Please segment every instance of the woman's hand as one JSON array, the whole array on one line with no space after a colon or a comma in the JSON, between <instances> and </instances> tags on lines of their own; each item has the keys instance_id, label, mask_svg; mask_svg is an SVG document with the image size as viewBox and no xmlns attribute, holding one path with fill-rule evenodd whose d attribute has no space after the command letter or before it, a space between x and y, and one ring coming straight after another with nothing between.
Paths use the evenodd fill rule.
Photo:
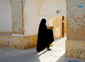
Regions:
<instances>
[{"instance_id":1,"label":"woman's hand","mask_svg":"<svg viewBox=\"0 0 85 62\"><path fill-rule=\"evenodd\" d=\"M53 26L47 26L47 29L53 29Z\"/></svg>"}]
</instances>

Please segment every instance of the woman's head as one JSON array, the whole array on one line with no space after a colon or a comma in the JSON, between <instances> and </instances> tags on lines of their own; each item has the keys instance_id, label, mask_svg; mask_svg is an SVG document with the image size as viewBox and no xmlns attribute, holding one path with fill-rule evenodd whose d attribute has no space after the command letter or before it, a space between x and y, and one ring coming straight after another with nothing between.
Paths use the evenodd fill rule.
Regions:
<instances>
[{"instance_id":1,"label":"woman's head","mask_svg":"<svg viewBox=\"0 0 85 62\"><path fill-rule=\"evenodd\" d=\"M43 18L41 21L42 24L45 24L46 23L46 19Z\"/></svg>"}]
</instances>

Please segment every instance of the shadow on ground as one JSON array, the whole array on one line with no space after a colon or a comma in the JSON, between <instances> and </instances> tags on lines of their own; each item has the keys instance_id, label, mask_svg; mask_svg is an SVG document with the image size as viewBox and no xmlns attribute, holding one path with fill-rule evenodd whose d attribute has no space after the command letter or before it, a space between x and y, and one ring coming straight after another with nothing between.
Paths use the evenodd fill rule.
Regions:
<instances>
[{"instance_id":1,"label":"shadow on ground","mask_svg":"<svg viewBox=\"0 0 85 62\"><path fill-rule=\"evenodd\" d=\"M28 49L26 50L22 50L10 48L0 47L0 62L41 62L39 58L40 56L47 52L48 51L40 52L38 53L35 48Z\"/></svg>"},{"instance_id":2,"label":"shadow on ground","mask_svg":"<svg viewBox=\"0 0 85 62\"><path fill-rule=\"evenodd\" d=\"M12 51L12 48L10 52L9 48L4 49L1 53L0 51L0 62L40 62L39 56L41 55L37 55L39 54L34 50L36 49L23 50L15 50L13 49ZM1 48L0 47L0 49L1 49Z\"/></svg>"}]
</instances>

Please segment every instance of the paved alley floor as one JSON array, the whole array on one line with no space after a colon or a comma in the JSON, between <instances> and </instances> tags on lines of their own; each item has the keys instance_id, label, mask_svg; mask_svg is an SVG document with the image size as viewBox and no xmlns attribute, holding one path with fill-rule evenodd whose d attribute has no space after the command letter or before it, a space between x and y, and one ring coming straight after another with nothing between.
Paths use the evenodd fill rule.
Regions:
<instances>
[{"instance_id":1,"label":"paved alley floor","mask_svg":"<svg viewBox=\"0 0 85 62\"><path fill-rule=\"evenodd\" d=\"M85 60L76 59L67 57L65 57L65 42L66 38L59 38L55 39L55 41L53 43L53 47L49 47L53 50L49 51L46 50L46 49L41 52L37 53L36 50L36 48L26 49L28 50L22 50L10 48L0 47L0 62L68 62L70 60L76 60L80 62L85 62Z\"/></svg>"}]
</instances>

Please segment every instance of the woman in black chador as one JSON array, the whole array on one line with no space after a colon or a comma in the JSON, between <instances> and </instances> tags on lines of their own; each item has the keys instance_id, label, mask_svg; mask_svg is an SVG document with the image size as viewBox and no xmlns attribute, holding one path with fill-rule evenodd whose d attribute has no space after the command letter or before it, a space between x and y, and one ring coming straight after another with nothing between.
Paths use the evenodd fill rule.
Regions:
<instances>
[{"instance_id":1,"label":"woman in black chador","mask_svg":"<svg viewBox=\"0 0 85 62\"><path fill-rule=\"evenodd\" d=\"M37 45L37 49L36 47L37 52L39 52L43 50L47 47L47 50L51 50L49 47L50 44L54 41L53 34L53 33L52 29L47 29L46 24L46 20L43 18L41 21L40 25L39 25L38 38Z\"/></svg>"}]
</instances>

